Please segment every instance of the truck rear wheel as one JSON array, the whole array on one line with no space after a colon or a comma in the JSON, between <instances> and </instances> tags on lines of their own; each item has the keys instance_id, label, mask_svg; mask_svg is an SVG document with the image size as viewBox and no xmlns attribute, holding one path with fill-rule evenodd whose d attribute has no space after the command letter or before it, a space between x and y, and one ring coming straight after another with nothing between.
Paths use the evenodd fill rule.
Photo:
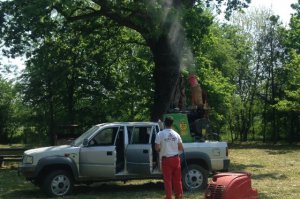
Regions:
<instances>
[{"instance_id":1,"label":"truck rear wheel","mask_svg":"<svg viewBox=\"0 0 300 199\"><path fill-rule=\"evenodd\" d=\"M55 196L55 197L60 196L64 196L72 192L73 186L74 186L74 182L72 177L69 173L69 172L62 170L56 170L49 173L44 180L43 185L43 189L47 195L52 197Z\"/></svg>"},{"instance_id":2,"label":"truck rear wheel","mask_svg":"<svg viewBox=\"0 0 300 199\"><path fill-rule=\"evenodd\" d=\"M183 186L185 190L202 190L206 188L207 186L208 178L208 174L207 170L206 170L200 166L195 164L190 164L192 165L188 165L188 169L186 166L183 170L182 176L182 180Z\"/></svg>"}]
</instances>

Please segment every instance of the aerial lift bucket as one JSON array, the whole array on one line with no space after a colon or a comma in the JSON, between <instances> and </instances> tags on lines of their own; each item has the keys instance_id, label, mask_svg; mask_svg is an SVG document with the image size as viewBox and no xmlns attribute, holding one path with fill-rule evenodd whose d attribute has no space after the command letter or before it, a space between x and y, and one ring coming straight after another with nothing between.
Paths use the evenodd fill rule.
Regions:
<instances>
[{"instance_id":1,"label":"aerial lift bucket","mask_svg":"<svg viewBox=\"0 0 300 199\"><path fill-rule=\"evenodd\" d=\"M209 184L205 194L205 199L258 199L258 195L257 190L253 189L251 186L251 174L246 172L230 172L226 173L221 173L217 174L214 176Z\"/></svg>"}]
</instances>

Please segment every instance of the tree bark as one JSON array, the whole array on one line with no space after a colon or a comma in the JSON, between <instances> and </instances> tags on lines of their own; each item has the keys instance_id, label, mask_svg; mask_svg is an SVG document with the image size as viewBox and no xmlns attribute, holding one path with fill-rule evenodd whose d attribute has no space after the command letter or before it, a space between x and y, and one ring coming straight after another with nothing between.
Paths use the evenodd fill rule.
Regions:
<instances>
[{"instance_id":1,"label":"tree bark","mask_svg":"<svg viewBox=\"0 0 300 199\"><path fill-rule=\"evenodd\" d=\"M180 76L180 66L181 54L183 46L183 39L179 38L175 39L177 40L173 44L167 34L162 34L156 42L149 45L151 49L154 58L155 66L153 73L154 83L155 87L154 99L151 110L151 121L158 121L158 119L162 119L163 114L167 112L170 106L172 96L175 90L176 84Z\"/></svg>"},{"instance_id":2,"label":"tree bark","mask_svg":"<svg viewBox=\"0 0 300 199\"><path fill-rule=\"evenodd\" d=\"M56 143L56 134L55 129L54 114L54 110L53 97L51 89L53 88L50 88L49 91L49 95L47 97L48 107L48 111L46 116L47 120L48 130L49 141L50 145L55 145ZM49 88L51 84L49 82L48 84Z\"/></svg>"}]
</instances>

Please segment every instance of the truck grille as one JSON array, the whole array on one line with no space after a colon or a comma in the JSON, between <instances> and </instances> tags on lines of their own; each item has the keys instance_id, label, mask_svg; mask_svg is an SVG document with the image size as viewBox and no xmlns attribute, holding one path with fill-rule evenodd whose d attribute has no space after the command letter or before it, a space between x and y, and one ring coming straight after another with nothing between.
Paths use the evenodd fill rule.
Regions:
<instances>
[{"instance_id":1,"label":"truck grille","mask_svg":"<svg viewBox=\"0 0 300 199\"><path fill-rule=\"evenodd\" d=\"M209 185L206 192L205 197L207 199L222 199L223 193L225 189L225 186L221 185L209 184Z\"/></svg>"}]
</instances>

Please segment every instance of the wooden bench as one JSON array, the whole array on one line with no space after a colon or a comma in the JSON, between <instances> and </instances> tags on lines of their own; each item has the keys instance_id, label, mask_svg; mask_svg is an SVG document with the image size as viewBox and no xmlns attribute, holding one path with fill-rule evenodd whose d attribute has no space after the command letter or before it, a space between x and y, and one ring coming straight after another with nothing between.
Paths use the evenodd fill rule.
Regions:
<instances>
[{"instance_id":1,"label":"wooden bench","mask_svg":"<svg viewBox=\"0 0 300 199\"><path fill-rule=\"evenodd\" d=\"M16 163L21 161L22 160L23 152L27 149L23 148L0 148L0 167L2 167L4 162L16 162Z\"/></svg>"},{"instance_id":2,"label":"wooden bench","mask_svg":"<svg viewBox=\"0 0 300 199\"><path fill-rule=\"evenodd\" d=\"M3 162L20 162L22 159L22 155L0 155L0 167L2 167Z\"/></svg>"}]
</instances>

